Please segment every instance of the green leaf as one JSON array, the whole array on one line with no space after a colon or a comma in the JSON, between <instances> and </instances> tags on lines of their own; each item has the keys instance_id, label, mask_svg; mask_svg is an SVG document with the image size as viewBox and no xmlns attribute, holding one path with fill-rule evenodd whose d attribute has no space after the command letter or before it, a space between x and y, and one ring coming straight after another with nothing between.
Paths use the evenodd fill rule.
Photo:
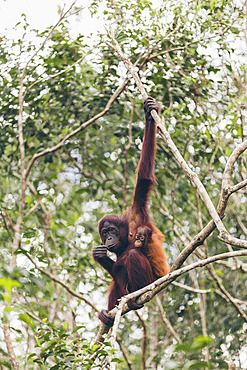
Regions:
<instances>
[{"instance_id":1,"label":"green leaf","mask_svg":"<svg viewBox=\"0 0 247 370\"><path fill-rule=\"evenodd\" d=\"M191 369L206 369L211 368L210 365L206 362L204 361L193 360L186 362L183 368L184 370Z\"/></svg>"},{"instance_id":2,"label":"green leaf","mask_svg":"<svg viewBox=\"0 0 247 370\"><path fill-rule=\"evenodd\" d=\"M78 330L83 328L84 330L85 328L85 326L83 325L79 325L81 326L77 326L73 329L72 334L73 334L78 331Z\"/></svg>"},{"instance_id":3,"label":"green leaf","mask_svg":"<svg viewBox=\"0 0 247 370\"><path fill-rule=\"evenodd\" d=\"M201 336L196 338L195 339L191 346L191 350L194 351L199 351L203 349L203 348L207 346L212 342L212 338L210 337L205 337Z\"/></svg>"},{"instance_id":4,"label":"green leaf","mask_svg":"<svg viewBox=\"0 0 247 370\"><path fill-rule=\"evenodd\" d=\"M22 285L19 282L10 278L0 278L0 286L4 287L8 292L10 295L12 291L13 286L14 287L19 287Z\"/></svg>"},{"instance_id":5,"label":"green leaf","mask_svg":"<svg viewBox=\"0 0 247 370\"><path fill-rule=\"evenodd\" d=\"M188 343L180 343L176 345L175 348L176 351L181 351L190 352L191 350L191 345Z\"/></svg>"},{"instance_id":6,"label":"green leaf","mask_svg":"<svg viewBox=\"0 0 247 370\"><path fill-rule=\"evenodd\" d=\"M19 319L24 322L31 328L34 330L36 329L34 328L36 328L34 323L32 319L25 313L21 313L20 315L19 313Z\"/></svg>"}]
</instances>

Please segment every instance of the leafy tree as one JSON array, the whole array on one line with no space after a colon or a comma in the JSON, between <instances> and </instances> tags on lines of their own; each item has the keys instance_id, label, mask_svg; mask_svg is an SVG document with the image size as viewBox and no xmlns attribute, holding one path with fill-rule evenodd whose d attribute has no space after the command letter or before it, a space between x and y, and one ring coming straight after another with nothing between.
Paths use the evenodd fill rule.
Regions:
<instances>
[{"instance_id":1,"label":"leafy tree","mask_svg":"<svg viewBox=\"0 0 247 370\"><path fill-rule=\"evenodd\" d=\"M118 332L116 352L108 342L94 345L98 327L97 311L106 306L106 293L110 278L91 258L91 248L100 242L97 230L97 222L107 212L121 213L131 202L135 184L135 170L139 159L143 134L143 100L133 79L128 76L118 54L103 41L113 42L108 35L100 35L88 41L82 34L73 39L69 32L69 23L80 10L73 5L60 11L58 24L42 32L30 29L24 16L19 26L22 37L17 40L0 39L1 91L0 117L1 134L0 143L0 220L1 259L0 290L2 313L0 363L2 367L17 369L50 369L103 368L105 358L110 358L118 369L158 369L247 368L245 355L246 347L247 303L245 275L247 271L246 258L240 255L195 269L189 270L166 288L139 312L132 312L122 317ZM233 151L241 146L246 149L246 56L245 3L241 1L168 1L107 0L90 2L92 16L102 16L107 27L111 24L116 40L139 72L140 79L148 93L161 103L167 131L188 165L198 176L215 208L222 199L222 180ZM166 143L159 136L157 145L156 164L157 185L151 200L151 210L156 224L167 237L164 246L171 267L183 250L189 246L211 221L206 202L200 199L199 190L193 186ZM245 244L247 235L246 208L246 153L244 149L232 167L231 179L232 193L225 203L223 223L230 236ZM247 251L218 238L218 229L212 230L187 257L184 266L227 252Z\"/></svg>"}]
</instances>

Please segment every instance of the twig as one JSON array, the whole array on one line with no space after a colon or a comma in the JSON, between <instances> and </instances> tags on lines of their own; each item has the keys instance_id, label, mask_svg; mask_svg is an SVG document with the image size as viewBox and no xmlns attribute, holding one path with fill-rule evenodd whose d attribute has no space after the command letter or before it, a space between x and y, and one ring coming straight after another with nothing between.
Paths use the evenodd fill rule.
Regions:
<instances>
[{"instance_id":1,"label":"twig","mask_svg":"<svg viewBox=\"0 0 247 370\"><path fill-rule=\"evenodd\" d=\"M157 295L156 299L157 305L161 315L161 318L167 329L175 339L178 343L181 343L181 340L179 336L176 332L174 328L172 326L170 322L167 318L164 311L160 298Z\"/></svg>"},{"instance_id":2,"label":"twig","mask_svg":"<svg viewBox=\"0 0 247 370\"><path fill-rule=\"evenodd\" d=\"M46 271L39 267L32 257L29 254L25 253L24 253L27 257L33 264L37 270L51 279L55 282L59 284L64 288L72 295L82 300L87 304L89 305L97 312L99 311L93 303L92 303L79 293L78 293L71 289L71 288L56 277L54 276L50 273Z\"/></svg>"},{"instance_id":3,"label":"twig","mask_svg":"<svg viewBox=\"0 0 247 370\"><path fill-rule=\"evenodd\" d=\"M221 290L217 289L215 289L214 292L220 296L225 300L228 302L230 302L230 300L223 294ZM244 301L234 297L232 297L232 300L238 304L241 305L247 306L247 301Z\"/></svg>"},{"instance_id":4,"label":"twig","mask_svg":"<svg viewBox=\"0 0 247 370\"><path fill-rule=\"evenodd\" d=\"M228 292L220 281L213 267L209 265L208 264L207 268L209 272L213 278L216 282L220 290L223 294L232 304L237 310L244 320L247 322L247 316L236 301Z\"/></svg>"},{"instance_id":5,"label":"twig","mask_svg":"<svg viewBox=\"0 0 247 370\"><path fill-rule=\"evenodd\" d=\"M196 293L204 294L209 293L211 293L211 290L209 289L196 289L191 287L174 281L173 283L172 281L172 284L186 290Z\"/></svg>"},{"instance_id":6,"label":"twig","mask_svg":"<svg viewBox=\"0 0 247 370\"><path fill-rule=\"evenodd\" d=\"M40 196L38 200L33 207L25 214L25 217L28 217L31 213L35 211L41 203L41 198Z\"/></svg>"},{"instance_id":7,"label":"twig","mask_svg":"<svg viewBox=\"0 0 247 370\"><path fill-rule=\"evenodd\" d=\"M137 311L135 311L136 314L140 322L143 329L142 346L142 369L145 370L146 368L146 360L147 342L148 337L147 332L147 327L143 318L139 312Z\"/></svg>"},{"instance_id":8,"label":"twig","mask_svg":"<svg viewBox=\"0 0 247 370\"><path fill-rule=\"evenodd\" d=\"M126 303L126 301L125 297L122 297L119 304L117 308L117 312L115 317L114 324L112 330L112 332L110 338L110 342L113 348L115 346L117 335L117 331L120 323L121 317L122 312L124 304Z\"/></svg>"},{"instance_id":9,"label":"twig","mask_svg":"<svg viewBox=\"0 0 247 370\"><path fill-rule=\"evenodd\" d=\"M163 126L160 132L161 137L163 138L173 153L178 162L183 169L186 175L190 180L193 185L198 191L213 220L215 225L218 230L219 234L218 238L222 241L226 242L228 244L234 245L243 248L247 248L247 241L241 240L234 237L230 235L227 231L208 194L205 188L199 179L196 173L191 170L181 155L178 150L165 127L163 116L162 121ZM225 188L222 180L222 189L224 189L224 194L228 195L225 193L229 188ZM233 159L230 156L232 166L236 162L232 161L237 157L233 155ZM236 149L239 149L240 146L244 147L241 143ZM247 140L245 143L245 150L247 146ZM224 199L223 194L221 199ZM229 166L232 170L232 167Z\"/></svg>"},{"instance_id":10,"label":"twig","mask_svg":"<svg viewBox=\"0 0 247 370\"><path fill-rule=\"evenodd\" d=\"M37 159L49 153L55 152L63 146L65 145L66 141L67 141L74 136L85 129L91 124L103 116L108 112L110 108L113 103L124 89L126 85L127 81L125 80L123 84L119 87L111 97L107 103L103 111L98 114L87 121L75 130L70 133L62 139L59 143L54 146L50 148L48 148L39 153L36 153L32 158L29 163L29 164L25 173L25 178L27 178L30 172L33 165Z\"/></svg>"},{"instance_id":11,"label":"twig","mask_svg":"<svg viewBox=\"0 0 247 370\"><path fill-rule=\"evenodd\" d=\"M46 325L49 330L51 330L49 326L42 320L37 316L24 308L23 309L28 316L29 316L36 321L43 325Z\"/></svg>"},{"instance_id":12,"label":"twig","mask_svg":"<svg viewBox=\"0 0 247 370\"><path fill-rule=\"evenodd\" d=\"M62 12L56 24L52 28L49 32L47 36L42 43L28 60L25 65L21 73L20 63L18 63L19 78L20 82L19 95L19 103L18 126L18 136L20 152L20 166L21 188L21 193L19 205L19 210L15 227L15 232L12 247L12 257L11 264L13 268L16 260L15 251L18 249L20 241L20 233L25 205L26 194L27 178L28 173L25 170L25 143L23 135L23 116L24 100L25 96L24 91L24 80L27 69L32 60L37 56L40 50L42 50L46 43L50 38L58 25L67 17L74 5L76 1L74 1L66 12Z\"/></svg>"},{"instance_id":13,"label":"twig","mask_svg":"<svg viewBox=\"0 0 247 370\"><path fill-rule=\"evenodd\" d=\"M233 212L234 215L238 224L241 229L245 234L247 237L247 230L246 226L245 226L237 213Z\"/></svg>"},{"instance_id":14,"label":"twig","mask_svg":"<svg viewBox=\"0 0 247 370\"><path fill-rule=\"evenodd\" d=\"M129 134L128 136L129 140L127 144L126 143L124 152L125 162L125 171L124 188L124 192L123 197L125 208L126 210L127 206L127 190L128 172L128 159L127 161L128 150L130 149L132 142L132 126L134 113L135 111L135 102L133 105L132 103L131 111L131 115L129 123Z\"/></svg>"},{"instance_id":15,"label":"twig","mask_svg":"<svg viewBox=\"0 0 247 370\"><path fill-rule=\"evenodd\" d=\"M15 226L12 221L7 212L6 211L5 209L4 212L4 213L8 221L13 232L15 232Z\"/></svg>"},{"instance_id":16,"label":"twig","mask_svg":"<svg viewBox=\"0 0 247 370\"><path fill-rule=\"evenodd\" d=\"M2 328L3 328L4 337L6 344L7 349L11 365L12 365L13 369L14 370L19 370L19 366L17 361L16 354L15 354L13 346L10 335L10 330L9 323L4 323Z\"/></svg>"},{"instance_id":17,"label":"twig","mask_svg":"<svg viewBox=\"0 0 247 370\"><path fill-rule=\"evenodd\" d=\"M27 87L23 97L24 100L29 90L34 86L39 83L47 80L58 76L66 72L72 68L77 64L81 62L85 57L86 56L84 56L80 58L75 62L71 65L70 65L66 68L61 71L58 72L52 75L48 75L39 79L34 82L29 86Z\"/></svg>"},{"instance_id":18,"label":"twig","mask_svg":"<svg viewBox=\"0 0 247 370\"><path fill-rule=\"evenodd\" d=\"M246 179L241 182L231 187L230 190L231 193L235 192L241 189L246 186L247 186L247 179Z\"/></svg>"},{"instance_id":19,"label":"twig","mask_svg":"<svg viewBox=\"0 0 247 370\"><path fill-rule=\"evenodd\" d=\"M67 18L71 10L74 6L76 2L76 0L71 4L71 5L68 10L64 13L62 11L61 15L56 24L52 27L47 36L42 43L37 49L34 53L29 59L26 64L23 70L22 77L23 78L24 78L27 68L32 60L33 60L44 47L47 42L50 38L57 27L62 21L63 19Z\"/></svg>"},{"instance_id":20,"label":"twig","mask_svg":"<svg viewBox=\"0 0 247 370\"><path fill-rule=\"evenodd\" d=\"M201 293L197 293L198 295L199 301L200 317L201 315L202 333L205 338L206 337L208 336L207 326L206 315L206 301L205 296L201 295ZM190 272L190 275L194 284L197 289L199 288L199 284L194 270ZM205 350L204 356L205 354L205 361L209 362L209 350L207 347Z\"/></svg>"},{"instance_id":21,"label":"twig","mask_svg":"<svg viewBox=\"0 0 247 370\"><path fill-rule=\"evenodd\" d=\"M117 312L115 316L113 327L112 328L112 332L109 341L113 349L116 349L117 333L117 332L120 322L123 308L126 302L126 298L124 297L122 297L118 306L117 307ZM112 357L113 353L110 353L106 358L102 367L102 369L108 369L115 370L116 366L115 367L115 363L112 363Z\"/></svg>"},{"instance_id":22,"label":"twig","mask_svg":"<svg viewBox=\"0 0 247 370\"><path fill-rule=\"evenodd\" d=\"M202 178L202 182L204 180L208 173L213 163L217 152L219 148L220 142L219 144L219 140L218 142L217 140L215 149L210 159L210 161L204 174Z\"/></svg>"},{"instance_id":23,"label":"twig","mask_svg":"<svg viewBox=\"0 0 247 370\"><path fill-rule=\"evenodd\" d=\"M123 346L121 339L118 337L117 336L117 341L119 345L121 351L123 355L123 357L124 357L129 370L134 370L132 366L132 364L129 358L128 357L127 351L126 350Z\"/></svg>"}]
</instances>

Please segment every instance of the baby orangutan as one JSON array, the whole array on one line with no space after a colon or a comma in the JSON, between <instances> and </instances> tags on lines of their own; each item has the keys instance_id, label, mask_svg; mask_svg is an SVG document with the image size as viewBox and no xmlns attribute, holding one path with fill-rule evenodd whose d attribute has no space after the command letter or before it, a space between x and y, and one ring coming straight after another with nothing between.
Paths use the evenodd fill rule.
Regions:
<instances>
[{"instance_id":1,"label":"baby orangutan","mask_svg":"<svg viewBox=\"0 0 247 370\"><path fill-rule=\"evenodd\" d=\"M137 227L134 245L135 248L139 248L141 252L145 255L150 263L155 279L157 279L165 275L169 272L169 266L166 261L166 257L162 246L163 236L157 228L153 224L151 229L148 225L143 225L138 227Z\"/></svg>"},{"instance_id":2,"label":"baby orangutan","mask_svg":"<svg viewBox=\"0 0 247 370\"><path fill-rule=\"evenodd\" d=\"M152 236L152 229L147 226L139 226L137 229L136 234L134 246L137 248L142 248L142 253L143 253L147 252L148 248L147 248Z\"/></svg>"}]
</instances>

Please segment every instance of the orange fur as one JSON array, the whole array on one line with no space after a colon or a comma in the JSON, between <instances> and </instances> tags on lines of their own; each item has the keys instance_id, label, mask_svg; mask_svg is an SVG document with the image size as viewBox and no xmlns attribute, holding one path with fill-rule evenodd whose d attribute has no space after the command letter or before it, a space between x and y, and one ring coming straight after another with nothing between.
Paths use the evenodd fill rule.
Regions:
<instances>
[{"instance_id":1,"label":"orange fur","mask_svg":"<svg viewBox=\"0 0 247 370\"><path fill-rule=\"evenodd\" d=\"M141 223L139 218L136 214L136 219L131 221L129 224L129 237L128 239L129 243L134 243L135 239L136 231L139 226L143 226L145 225L151 228L152 232L152 236L151 241L146 248L142 248L142 252L148 259L151 265L154 274L156 278L159 278L166 275L169 272L170 268L167 262L167 259L163 248L163 244L165 237L161 232L152 222L145 224ZM136 222L138 220L139 224Z\"/></svg>"},{"instance_id":2,"label":"orange fur","mask_svg":"<svg viewBox=\"0 0 247 370\"><path fill-rule=\"evenodd\" d=\"M166 256L163 248L163 244L165 237L160 231L160 230L153 225L152 226L152 237L151 241L148 245L147 250L143 251L150 263L154 273L157 278L159 278L165 275L169 272L170 268L167 262Z\"/></svg>"}]
</instances>

